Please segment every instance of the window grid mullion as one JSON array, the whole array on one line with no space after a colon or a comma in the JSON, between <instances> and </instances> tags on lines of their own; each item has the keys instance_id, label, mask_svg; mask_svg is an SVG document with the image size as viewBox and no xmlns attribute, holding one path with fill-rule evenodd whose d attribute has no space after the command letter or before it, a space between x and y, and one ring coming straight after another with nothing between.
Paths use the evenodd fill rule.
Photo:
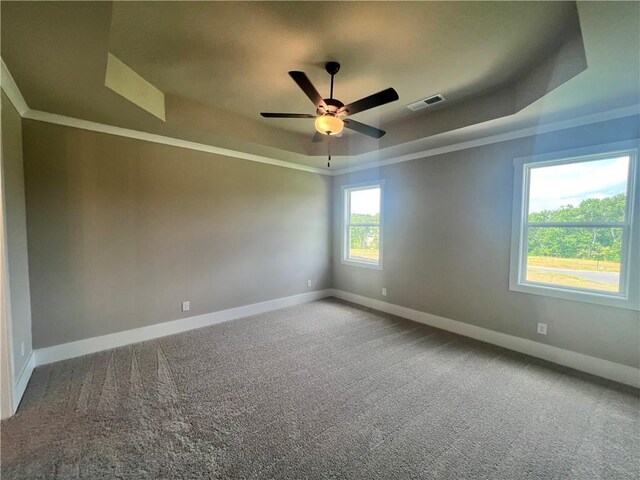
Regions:
<instances>
[{"instance_id":1,"label":"window grid mullion","mask_svg":"<svg viewBox=\"0 0 640 480\"><path fill-rule=\"evenodd\" d=\"M359 224L347 223L347 227L379 227L380 225L379 223L373 224Z\"/></svg>"},{"instance_id":2,"label":"window grid mullion","mask_svg":"<svg viewBox=\"0 0 640 480\"><path fill-rule=\"evenodd\" d=\"M628 226L629 222L572 222L525 222L525 226L529 228L535 227L544 228L624 228Z\"/></svg>"}]
</instances>

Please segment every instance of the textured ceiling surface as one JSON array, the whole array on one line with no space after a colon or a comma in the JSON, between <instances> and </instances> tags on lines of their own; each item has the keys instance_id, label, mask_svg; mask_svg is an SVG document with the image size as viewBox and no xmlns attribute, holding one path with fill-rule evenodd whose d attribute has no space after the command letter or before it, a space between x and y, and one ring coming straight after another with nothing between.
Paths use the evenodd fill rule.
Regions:
<instances>
[{"instance_id":1,"label":"textured ceiling surface","mask_svg":"<svg viewBox=\"0 0 640 480\"><path fill-rule=\"evenodd\" d=\"M558 120L638 103L640 76L640 4L630 2L359 2L2 2L2 56L31 108L117 126L150 132L321 167L315 155L325 154L326 144L311 144L313 120L262 119L259 111L313 113L313 106L286 73L290 70L304 70L322 94L328 96L329 77L324 70L324 62L335 59L343 65L336 78L335 96L347 103L393 85L401 100L354 116L356 120L388 130L388 135L377 141L351 131L332 143L342 167L353 163L357 157L375 158L413 144L421 146L439 135L489 126L504 129L506 125L531 126L545 119ZM109 51L166 94L167 119L164 123L104 86L105 70ZM405 105L435 93L442 93L448 101L434 108L412 113Z\"/></svg>"}]
</instances>

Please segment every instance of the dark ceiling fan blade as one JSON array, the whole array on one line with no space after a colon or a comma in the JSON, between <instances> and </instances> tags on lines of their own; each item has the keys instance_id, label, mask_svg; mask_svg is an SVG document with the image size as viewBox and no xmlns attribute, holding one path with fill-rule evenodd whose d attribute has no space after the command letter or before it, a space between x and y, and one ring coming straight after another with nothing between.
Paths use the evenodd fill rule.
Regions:
<instances>
[{"instance_id":1,"label":"dark ceiling fan blade","mask_svg":"<svg viewBox=\"0 0 640 480\"><path fill-rule=\"evenodd\" d=\"M383 136L386 132L377 128L349 119L344 120L345 127L355 131L366 135L375 138L379 138Z\"/></svg>"},{"instance_id":2,"label":"dark ceiling fan blade","mask_svg":"<svg viewBox=\"0 0 640 480\"><path fill-rule=\"evenodd\" d=\"M392 88L387 89L379 92L351 103L341 108L340 111L347 111L349 116L363 111L395 101L399 99L398 93Z\"/></svg>"},{"instance_id":3,"label":"dark ceiling fan blade","mask_svg":"<svg viewBox=\"0 0 640 480\"><path fill-rule=\"evenodd\" d=\"M263 112L262 111L261 116L268 118L316 118L316 115L307 114L287 113L275 113Z\"/></svg>"},{"instance_id":4,"label":"dark ceiling fan blade","mask_svg":"<svg viewBox=\"0 0 640 480\"><path fill-rule=\"evenodd\" d=\"M313 85L304 72L298 71L290 71L289 74L298 85L312 102L316 108L323 106L326 108L326 105L323 99L317 90Z\"/></svg>"}]
</instances>

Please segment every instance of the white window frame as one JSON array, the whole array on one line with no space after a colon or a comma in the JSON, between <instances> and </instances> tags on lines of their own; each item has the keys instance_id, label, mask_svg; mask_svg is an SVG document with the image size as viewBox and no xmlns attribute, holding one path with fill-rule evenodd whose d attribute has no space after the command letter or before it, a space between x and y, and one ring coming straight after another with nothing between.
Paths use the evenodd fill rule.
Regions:
<instances>
[{"instance_id":1,"label":"white window frame","mask_svg":"<svg viewBox=\"0 0 640 480\"><path fill-rule=\"evenodd\" d=\"M640 250L637 243L640 239L637 202L638 198L637 186L640 182L638 178L638 139L577 149L519 158L514 159L514 184L511 253L509 287L511 291L541 295L564 299L636 310L640 310ZM584 162L624 155L630 156L627 190L627 209L625 222L580 223L538 223L528 224L528 211L530 172L534 167ZM612 293L526 281L526 270L528 243L527 233L529 226L575 227L617 227L623 230L620 279L620 292Z\"/></svg>"},{"instance_id":2,"label":"white window frame","mask_svg":"<svg viewBox=\"0 0 640 480\"><path fill-rule=\"evenodd\" d=\"M384 219L383 211L384 207L384 180L378 180L347 185L342 185L342 199L343 207L342 230L342 247L341 260L342 264L381 270L383 269L383 247L384 229L383 225ZM379 187L380 191L380 217L379 224L352 224L355 226L375 226L379 227L380 234L379 243L379 259L377 263L360 260L356 260L349 258L349 243L348 239L350 223L350 192L360 190L370 189L373 187Z\"/></svg>"}]
</instances>

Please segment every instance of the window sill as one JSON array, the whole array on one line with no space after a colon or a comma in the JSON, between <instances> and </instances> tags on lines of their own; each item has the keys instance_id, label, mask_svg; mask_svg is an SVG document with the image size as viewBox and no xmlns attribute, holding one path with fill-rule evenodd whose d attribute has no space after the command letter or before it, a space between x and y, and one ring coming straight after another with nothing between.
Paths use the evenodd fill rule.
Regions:
<instances>
[{"instance_id":1,"label":"window sill","mask_svg":"<svg viewBox=\"0 0 640 480\"><path fill-rule=\"evenodd\" d=\"M377 270L382 270L383 268L381 264L377 264L361 261L350 260L342 259L341 262L342 264L351 266L362 267Z\"/></svg>"},{"instance_id":2,"label":"window sill","mask_svg":"<svg viewBox=\"0 0 640 480\"><path fill-rule=\"evenodd\" d=\"M637 300L633 301L622 294L611 294L586 291L571 290L549 285L519 282L510 284L509 290L521 293L525 293L574 301L595 304L632 310L640 310L640 306Z\"/></svg>"}]
</instances>

